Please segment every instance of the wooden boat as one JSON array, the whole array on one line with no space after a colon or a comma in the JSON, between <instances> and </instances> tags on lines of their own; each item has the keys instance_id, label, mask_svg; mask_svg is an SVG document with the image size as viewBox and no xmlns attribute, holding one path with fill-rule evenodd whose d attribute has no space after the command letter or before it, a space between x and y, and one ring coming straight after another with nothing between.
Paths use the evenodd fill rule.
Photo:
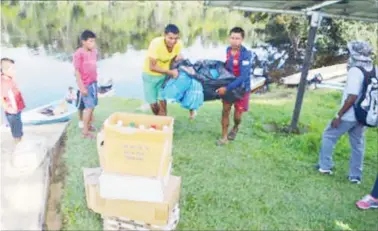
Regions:
<instances>
[{"instance_id":1,"label":"wooden boat","mask_svg":"<svg viewBox=\"0 0 378 231\"><path fill-rule=\"evenodd\" d=\"M69 104L64 100L60 100L26 111L21 114L21 118L24 125L34 125L47 124L64 122L69 121L74 113L78 111L74 104Z\"/></svg>"},{"instance_id":2,"label":"wooden boat","mask_svg":"<svg viewBox=\"0 0 378 231\"><path fill-rule=\"evenodd\" d=\"M252 94L253 93L255 92L266 85L266 83L267 79L264 77L253 77L252 76L250 86Z\"/></svg>"},{"instance_id":3,"label":"wooden boat","mask_svg":"<svg viewBox=\"0 0 378 231\"><path fill-rule=\"evenodd\" d=\"M331 66L325 67L309 70L307 78L307 81L311 81L315 75L319 74L321 75L323 80L328 80L332 79L346 76L347 72L347 64L338 64ZM301 76L301 72L298 72L298 73L285 77L280 80L282 84L287 85L298 85L300 81Z\"/></svg>"}]
</instances>

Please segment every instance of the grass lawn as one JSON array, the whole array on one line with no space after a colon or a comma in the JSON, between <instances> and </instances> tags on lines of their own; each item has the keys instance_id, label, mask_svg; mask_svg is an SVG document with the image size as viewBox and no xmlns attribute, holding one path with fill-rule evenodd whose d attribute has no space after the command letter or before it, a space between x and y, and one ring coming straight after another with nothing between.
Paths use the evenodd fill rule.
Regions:
<instances>
[{"instance_id":1,"label":"grass lawn","mask_svg":"<svg viewBox=\"0 0 378 231\"><path fill-rule=\"evenodd\" d=\"M358 211L353 203L371 191L377 172L378 129L368 129L363 181L361 185L352 185L347 180L350 148L347 135L337 145L334 155L336 166L335 174L331 176L319 175L312 167L317 161L322 131L339 106L341 97L340 93L318 90L314 92L307 92L301 115L301 122L309 127L309 132L302 135L290 135L266 132L263 124L274 122L280 125L289 124L295 99L295 90L274 89L272 93L258 96L254 95L251 101L251 111L245 114L241 129L236 141L224 147L215 147L215 142L220 134L220 126L221 106L219 102L208 103L201 108L195 121L188 122L188 112L175 105L169 106L169 114L175 117L174 151L174 175L182 176L183 181L181 199L181 218L179 230L223 230L227 229L264 230L378 230L378 211ZM77 230L102 229L100 216L87 209L82 174L82 167L99 167L95 141L85 141L80 138L80 132L76 126L77 119L69 126L65 152L63 156L67 170L61 208L64 219L64 229ZM117 98L102 99L95 113L98 127L112 112L119 111L135 112L141 103L137 101Z\"/></svg>"}]
</instances>

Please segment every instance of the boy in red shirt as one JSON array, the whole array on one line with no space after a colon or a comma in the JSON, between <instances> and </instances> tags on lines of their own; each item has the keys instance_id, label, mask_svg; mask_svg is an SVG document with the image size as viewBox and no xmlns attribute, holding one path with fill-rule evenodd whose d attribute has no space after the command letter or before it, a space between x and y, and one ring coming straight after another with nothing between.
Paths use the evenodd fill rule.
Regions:
<instances>
[{"instance_id":1,"label":"boy in red shirt","mask_svg":"<svg viewBox=\"0 0 378 231\"><path fill-rule=\"evenodd\" d=\"M6 117L10 126L12 135L16 143L20 142L22 138L23 134L23 127L21 119L21 111L25 108L25 104L22 96L15 82L14 61L8 58L1 58L1 85L2 105L4 109Z\"/></svg>"},{"instance_id":2,"label":"boy in red shirt","mask_svg":"<svg viewBox=\"0 0 378 231\"><path fill-rule=\"evenodd\" d=\"M89 132L92 131L96 131L95 127L91 124L93 120L93 114L94 110L98 103L97 92L97 51L95 47L96 45L96 35L92 31L86 30L81 34L81 40L82 46L75 51L73 58L73 64L75 69L75 73L76 79L80 93L78 99L79 102L82 101L84 105L83 117L83 121L82 138L96 139L94 135Z\"/></svg>"},{"instance_id":3,"label":"boy in red shirt","mask_svg":"<svg viewBox=\"0 0 378 231\"><path fill-rule=\"evenodd\" d=\"M219 88L217 91L219 95L223 96L228 91L230 91L238 87L245 87L245 94L243 98L233 103L223 101L222 121L222 138L217 141L217 145L221 146L227 144L229 140L234 141L238 132L242 117L243 113L248 111L249 107L250 85L250 78L251 62L250 62L252 55L250 51L242 45L244 39L245 33L243 29L239 27L235 27L230 30L229 37L230 45L226 51L227 55L227 59L225 65L227 70L235 75L236 79L227 86ZM234 105L234 126L228 134L229 123L229 119L232 107Z\"/></svg>"}]
</instances>

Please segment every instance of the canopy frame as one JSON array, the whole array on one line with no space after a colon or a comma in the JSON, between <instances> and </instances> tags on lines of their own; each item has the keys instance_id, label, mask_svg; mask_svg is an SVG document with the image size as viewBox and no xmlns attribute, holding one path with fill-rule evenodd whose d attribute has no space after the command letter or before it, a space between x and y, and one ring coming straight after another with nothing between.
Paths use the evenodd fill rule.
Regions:
<instances>
[{"instance_id":1,"label":"canopy frame","mask_svg":"<svg viewBox=\"0 0 378 231\"><path fill-rule=\"evenodd\" d=\"M281 14L306 15L311 17L310 27L308 33L308 37L303 67L302 66L300 82L298 86L297 95L290 126L288 127L289 132L293 132L298 131L298 124L305 91L308 73L311 66L311 58L313 54L313 49L317 30L321 22L322 18L326 17L356 20L377 23L378 21L378 0L375 0L375 6L377 9L377 13L372 16L374 17L364 17L354 16L346 13L342 14L338 14L325 12L321 11L325 8L338 4L348 4L350 0L334 0L322 1L312 0L317 3L300 10L300 1L281 1L283 5L296 3L299 10L293 10L274 8L254 7L242 6L243 2L247 4L260 1L252 0L248 1L231 1L232 3L227 7L237 10L253 12L278 13ZM211 6L225 6L224 2L231 2L229 1L217 1L207 0L204 5ZM307 4L309 1L301 1Z\"/></svg>"}]
</instances>

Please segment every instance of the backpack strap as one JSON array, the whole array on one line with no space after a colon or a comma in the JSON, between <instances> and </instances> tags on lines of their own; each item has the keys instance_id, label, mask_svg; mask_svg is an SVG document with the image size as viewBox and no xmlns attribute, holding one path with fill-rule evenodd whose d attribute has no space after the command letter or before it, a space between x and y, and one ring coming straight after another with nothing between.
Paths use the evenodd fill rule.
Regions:
<instances>
[{"instance_id":1,"label":"backpack strap","mask_svg":"<svg viewBox=\"0 0 378 231\"><path fill-rule=\"evenodd\" d=\"M373 65L373 69L370 71L369 72L365 70L365 68L357 66L355 67L358 68L363 74L365 79L367 80L371 78L371 77L375 77L376 73L375 67Z\"/></svg>"}]
</instances>

